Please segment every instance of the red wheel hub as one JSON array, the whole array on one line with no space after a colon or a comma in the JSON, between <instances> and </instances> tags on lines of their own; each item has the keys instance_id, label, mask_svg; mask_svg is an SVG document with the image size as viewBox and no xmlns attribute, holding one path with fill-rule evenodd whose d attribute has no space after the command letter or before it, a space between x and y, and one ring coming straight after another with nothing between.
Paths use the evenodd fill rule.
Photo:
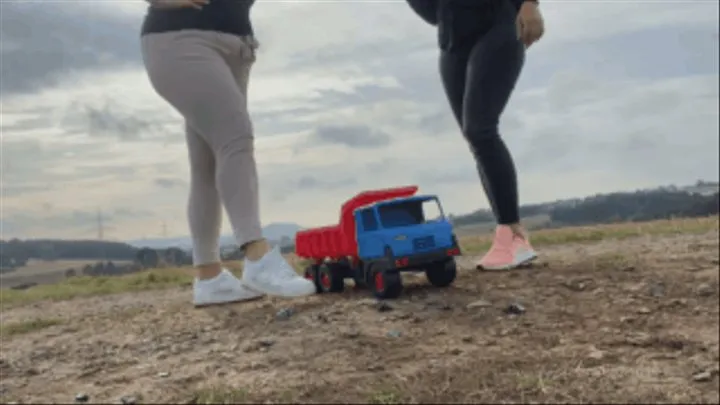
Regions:
<instances>
[{"instance_id":1,"label":"red wheel hub","mask_svg":"<svg viewBox=\"0 0 720 405\"><path fill-rule=\"evenodd\" d=\"M329 288L331 287L331 283L329 275L327 273L323 272L321 275L320 280L321 278L321 283L325 288Z\"/></svg>"},{"instance_id":2,"label":"red wheel hub","mask_svg":"<svg viewBox=\"0 0 720 405\"><path fill-rule=\"evenodd\" d=\"M375 289L378 291L384 291L384 278L382 273L376 273L374 277Z\"/></svg>"}]
</instances>

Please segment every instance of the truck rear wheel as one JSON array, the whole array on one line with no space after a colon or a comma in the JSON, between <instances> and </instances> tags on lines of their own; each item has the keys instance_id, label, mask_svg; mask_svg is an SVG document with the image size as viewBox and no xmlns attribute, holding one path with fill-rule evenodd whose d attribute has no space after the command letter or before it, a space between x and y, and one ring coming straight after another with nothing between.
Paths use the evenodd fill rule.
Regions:
<instances>
[{"instance_id":1,"label":"truck rear wheel","mask_svg":"<svg viewBox=\"0 0 720 405\"><path fill-rule=\"evenodd\" d=\"M323 292L342 292L344 289L344 277L340 267L332 264L324 263L318 269L318 285Z\"/></svg>"},{"instance_id":2,"label":"truck rear wheel","mask_svg":"<svg viewBox=\"0 0 720 405\"><path fill-rule=\"evenodd\" d=\"M305 268L304 274L304 278L308 279L314 283L316 289L316 293L321 293L322 291L318 281L318 266L316 265L310 265Z\"/></svg>"},{"instance_id":3,"label":"truck rear wheel","mask_svg":"<svg viewBox=\"0 0 720 405\"><path fill-rule=\"evenodd\" d=\"M425 270L426 276L428 280L433 286L440 287L446 287L452 284L456 278L457 272L457 266L454 258L441 263L435 264L429 267Z\"/></svg>"},{"instance_id":4,"label":"truck rear wheel","mask_svg":"<svg viewBox=\"0 0 720 405\"><path fill-rule=\"evenodd\" d=\"M375 296L380 299L393 299L398 297L401 295L403 288L402 279L400 273L396 271L378 269L372 272L372 278L371 287Z\"/></svg>"}]
</instances>

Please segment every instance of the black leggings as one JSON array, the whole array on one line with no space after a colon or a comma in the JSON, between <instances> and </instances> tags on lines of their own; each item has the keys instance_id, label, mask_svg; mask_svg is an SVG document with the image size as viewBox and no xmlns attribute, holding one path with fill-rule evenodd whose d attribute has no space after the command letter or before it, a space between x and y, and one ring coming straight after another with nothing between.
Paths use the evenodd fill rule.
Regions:
<instances>
[{"instance_id":1,"label":"black leggings","mask_svg":"<svg viewBox=\"0 0 720 405\"><path fill-rule=\"evenodd\" d=\"M500 117L511 95L523 66L525 50L524 46L517 38L514 12L508 7L498 10L492 27L477 40L442 51L440 61L440 68L444 87L452 110L473 153L482 183L498 223L503 225L519 223L519 210L517 177L513 160L505 144L500 136L498 128Z\"/></svg>"}]
</instances>

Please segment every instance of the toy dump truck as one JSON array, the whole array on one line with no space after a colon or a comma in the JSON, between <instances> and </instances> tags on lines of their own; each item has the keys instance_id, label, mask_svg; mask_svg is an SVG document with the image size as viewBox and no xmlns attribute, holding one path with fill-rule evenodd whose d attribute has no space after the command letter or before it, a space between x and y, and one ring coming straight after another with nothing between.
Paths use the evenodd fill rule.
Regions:
<instances>
[{"instance_id":1,"label":"toy dump truck","mask_svg":"<svg viewBox=\"0 0 720 405\"><path fill-rule=\"evenodd\" d=\"M455 257L462 254L452 226L445 216L437 196L431 195L417 195L417 185L398 188L364 191L344 203L341 208L339 224L300 231L295 237L296 253L299 257L310 260L311 264L305 269L305 277L315 283L318 293L333 292L343 292L346 278L352 278L357 286L369 287L377 298L397 298L404 289L400 273L406 271L424 271L429 282L436 287L447 287L455 280L457 271Z\"/></svg>"}]
</instances>

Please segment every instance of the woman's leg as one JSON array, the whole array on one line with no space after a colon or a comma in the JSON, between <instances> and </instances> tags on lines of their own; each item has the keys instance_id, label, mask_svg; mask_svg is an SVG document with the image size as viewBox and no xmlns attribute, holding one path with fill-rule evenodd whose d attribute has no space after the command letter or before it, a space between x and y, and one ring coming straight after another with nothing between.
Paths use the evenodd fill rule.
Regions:
<instances>
[{"instance_id":1,"label":"woman's leg","mask_svg":"<svg viewBox=\"0 0 720 405\"><path fill-rule=\"evenodd\" d=\"M463 48L457 48L452 51L442 51L440 58L440 71L444 89L454 116L464 134L463 119L466 78L470 53L473 49L470 45ZM497 219L498 213L492 191L488 186L489 183L486 178L484 171L478 166L478 172L480 176L481 182L493 212Z\"/></svg>"},{"instance_id":2,"label":"woman's leg","mask_svg":"<svg viewBox=\"0 0 720 405\"><path fill-rule=\"evenodd\" d=\"M254 155L254 138L245 96L236 81L235 68L228 61L249 65L253 60L242 59L239 52L243 45L240 37L204 31L180 31L168 33L146 35L143 39L143 54L150 79L156 91L179 111L185 118L187 123L213 153L215 166L214 174L217 192L228 214L237 241L240 246L263 239L259 216L258 180ZM264 274L251 287L264 293L292 296L314 293L314 285L295 273L277 251L265 255L255 263L255 270ZM191 196L192 201L198 199L208 205L213 203L202 195ZM200 192L201 187L192 190Z\"/></svg>"},{"instance_id":3,"label":"woman's leg","mask_svg":"<svg viewBox=\"0 0 720 405\"><path fill-rule=\"evenodd\" d=\"M256 58L255 54L257 43L253 38L249 37L238 38L234 36L223 35L218 38L227 44L229 49L237 51L224 55L234 77L237 87L246 101L248 97L249 78L252 66ZM260 260L263 256L271 250L267 241L263 238L245 240L239 243L244 252L245 257L252 261ZM222 184L230 183L231 187L221 187L222 189L231 188L236 176L233 172L225 169L233 169L233 164L221 165L221 169L217 173L218 181ZM253 189L258 190L258 177L253 153L252 159L253 163L250 169L254 174L251 178L255 180L249 185ZM242 217L234 218L235 215L243 215L240 211L228 209L228 213L232 224L242 224ZM253 203L259 213L259 193L255 192L256 198ZM252 122L248 116L249 131L253 134ZM238 229L234 234L243 236ZM226 206L235 206L230 203Z\"/></svg>"},{"instance_id":4,"label":"woman's leg","mask_svg":"<svg viewBox=\"0 0 720 405\"><path fill-rule=\"evenodd\" d=\"M500 117L513 91L523 65L525 48L517 38L514 10L502 1L503 6L497 12L495 25L465 54L460 55L467 60L460 118L464 136L468 140L476 162L478 171L499 225L493 246L490 251L481 261L480 266L487 269L505 269L517 266L535 258L535 254L527 241L520 225L517 178L513 160L498 131Z\"/></svg>"},{"instance_id":5,"label":"woman's leg","mask_svg":"<svg viewBox=\"0 0 720 405\"><path fill-rule=\"evenodd\" d=\"M498 223L502 225L516 225L520 222L516 172L513 160L499 132L500 117L510 98L524 61L524 46L517 40L514 24L499 24L489 31L474 47L469 54L465 96L463 107L463 132L469 142L480 173L493 204Z\"/></svg>"},{"instance_id":6,"label":"woman's leg","mask_svg":"<svg viewBox=\"0 0 720 405\"><path fill-rule=\"evenodd\" d=\"M193 245L193 262L196 267L199 279L210 279L215 277L222 271L219 244L222 217L221 204L215 180L216 166L214 154L212 150L199 133L186 122L186 137L190 167L190 194L188 204L188 219Z\"/></svg>"}]
</instances>

